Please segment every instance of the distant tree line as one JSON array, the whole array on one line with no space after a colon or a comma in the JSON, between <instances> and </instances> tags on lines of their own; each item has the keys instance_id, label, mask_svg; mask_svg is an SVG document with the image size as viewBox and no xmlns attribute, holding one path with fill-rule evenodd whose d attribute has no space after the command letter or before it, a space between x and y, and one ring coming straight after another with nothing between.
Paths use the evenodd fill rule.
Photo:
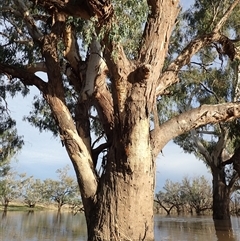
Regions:
<instances>
[{"instance_id":1,"label":"distant tree line","mask_svg":"<svg viewBox=\"0 0 240 241\"><path fill-rule=\"evenodd\" d=\"M202 214L207 211L212 211L213 206L212 191L212 186L209 182L204 176L190 178L188 177L184 177L181 182L174 182L167 179L161 191L158 192L155 196L155 205L156 206L158 213L161 209L169 215L172 213L178 213L176 214L185 213L194 213L198 215ZM231 197L230 209L232 214L240 214L240 194L238 190L238 186L236 184L235 188L236 190Z\"/></svg>"},{"instance_id":2,"label":"distant tree line","mask_svg":"<svg viewBox=\"0 0 240 241\"><path fill-rule=\"evenodd\" d=\"M56 203L57 205L58 211L60 211L63 205L68 204L72 209L75 212L79 211L82 207L82 204L79 190L78 185L74 177L69 176L68 172L70 167L67 165L66 167L57 170L58 176L58 180L48 179L42 180L36 179L32 176L27 178L26 174L19 174L10 170L4 175L0 177L0 197L1 203L4 207L4 210L7 210L10 202L17 201L22 201L26 205L32 208L34 208L36 204L43 204Z\"/></svg>"}]
</instances>

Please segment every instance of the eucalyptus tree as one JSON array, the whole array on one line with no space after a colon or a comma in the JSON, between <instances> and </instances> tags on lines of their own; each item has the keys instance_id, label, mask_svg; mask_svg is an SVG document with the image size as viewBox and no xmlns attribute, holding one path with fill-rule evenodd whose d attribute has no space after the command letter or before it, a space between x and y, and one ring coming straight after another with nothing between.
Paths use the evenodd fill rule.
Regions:
<instances>
[{"instance_id":1,"label":"eucalyptus tree","mask_svg":"<svg viewBox=\"0 0 240 241\"><path fill-rule=\"evenodd\" d=\"M20 81L26 86L34 86L39 89L44 100L36 98L35 105L40 111L34 111L29 119L42 130L47 127L59 135L73 164L81 193L88 230L88 240L153 240L153 200L156 157L168 141L192 129L211 123L218 123L222 121L230 121L240 116L239 102L227 102L211 105L196 106L160 123L157 112L157 102L166 95L171 96L168 87L185 84L179 76L182 70L199 51L210 45L216 45L224 55L228 55L231 59L235 59L234 44L230 38L222 33L230 17L237 10L240 0L218 2L219 8L208 6L210 27L193 35L186 41L173 41L172 34L177 37L180 30L187 32L188 25L181 28L179 15L181 11L178 0L118 1L76 0L37 0L9 0L2 1L0 6L1 19L0 72L5 80L11 83ZM90 128L93 122L103 130L95 129L102 138L100 143L91 136ZM47 79L35 74L38 70L47 73ZM173 45L178 51L171 56ZM226 46L232 46L232 51L227 51ZM101 172L97 171L102 166ZM39 115L44 119L39 119Z\"/></svg>"},{"instance_id":2,"label":"eucalyptus tree","mask_svg":"<svg viewBox=\"0 0 240 241\"><path fill-rule=\"evenodd\" d=\"M197 106L201 106L205 104L216 104L239 101L239 88L240 72L239 63L240 59L239 44L239 5L237 10L228 20L226 24L222 29L223 36L221 41L226 43L222 50L217 43L213 43L206 48L202 49L182 72L180 76L181 82L173 87L171 91L179 94L170 96L172 108L168 107L168 116L188 111ZM237 173L229 162L225 162L234 152L234 147L239 146L239 120L229 123L210 124L193 129L175 138L175 142L183 148L186 152L191 153L205 162L210 169L213 177L213 219L226 219L230 218L229 207L230 199L234 185L239 178ZM188 29L187 33L182 34L183 38L188 38L193 35L205 32L215 27L209 19L217 18L219 12L223 11L227 6L228 1L224 1L220 4L216 1L210 3L209 1L196 1L192 9L186 12L183 17L193 27ZM229 42L224 36L232 36L233 39ZM214 9L209 9L210 4ZM225 59L228 54L229 59ZM169 113L170 108L173 112ZM233 43L237 44L234 47Z\"/></svg>"},{"instance_id":3,"label":"eucalyptus tree","mask_svg":"<svg viewBox=\"0 0 240 241\"><path fill-rule=\"evenodd\" d=\"M0 177L6 175L10 170L10 162L11 160L23 146L23 141L22 137L18 136L16 126L15 128L16 123L10 116L7 109L7 104L4 99L1 98L2 96L0 95ZM0 93L1 95L1 91L0 89Z\"/></svg>"},{"instance_id":4,"label":"eucalyptus tree","mask_svg":"<svg viewBox=\"0 0 240 241\"><path fill-rule=\"evenodd\" d=\"M25 180L25 174L18 174L15 172L10 171L4 177L0 178L0 198L5 210L7 210L9 203L17 199L21 196Z\"/></svg>"},{"instance_id":5,"label":"eucalyptus tree","mask_svg":"<svg viewBox=\"0 0 240 241\"><path fill-rule=\"evenodd\" d=\"M24 203L26 203L30 208L34 208L37 203L40 203L44 201L44 190L42 181L40 179L36 179L32 176L27 178L26 178L24 187L22 191L21 197L23 198Z\"/></svg>"},{"instance_id":6,"label":"eucalyptus tree","mask_svg":"<svg viewBox=\"0 0 240 241\"><path fill-rule=\"evenodd\" d=\"M183 210L184 206L186 203L185 194L183 191L183 189L181 183L177 182L173 182L170 180L166 180L166 181L163 187L163 191L159 191L156 195L156 199L154 200L167 212L168 216L174 207L179 215Z\"/></svg>"},{"instance_id":7,"label":"eucalyptus tree","mask_svg":"<svg viewBox=\"0 0 240 241\"><path fill-rule=\"evenodd\" d=\"M182 147L185 152L192 153L198 158L203 161L210 170L213 178L213 187L212 191L213 201L213 219L226 219L230 218L229 206L231 195L234 190L234 186L239 179L239 176L237 170L229 159L236 149L234 147L239 145L239 134L238 130L239 126L239 122L237 119L235 122L227 123L220 123L216 125L209 124L192 130L189 132L179 136L173 141ZM194 106L209 103L216 104L225 102L226 100L231 101L238 101L237 95L240 94L235 92L239 87L238 75L234 75L235 70L226 65L226 69L219 70L215 69L209 69L205 67L200 71L193 68L191 70L190 77L187 73L184 80L189 79L189 82L184 86L185 90L182 95L175 103L174 112L177 110L181 112L185 110L190 109Z\"/></svg>"},{"instance_id":8,"label":"eucalyptus tree","mask_svg":"<svg viewBox=\"0 0 240 241\"><path fill-rule=\"evenodd\" d=\"M182 184L181 189L184 194L186 201L189 206L191 210L195 210L196 214L200 215L202 213L207 210L211 210L212 208L212 191L211 186L204 176L199 176L201 177L194 177L192 178L184 177L181 184Z\"/></svg>"},{"instance_id":9,"label":"eucalyptus tree","mask_svg":"<svg viewBox=\"0 0 240 241\"><path fill-rule=\"evenodd\" d=\"M68 204L72 204L72 202L75 198L79 196L79 192L78 187L76 180L72 177L68 175L69 166L67 166L62 169L58 169L57 171L59 180L46 179L43 183L43 187L44 192L42 193L44 198L52 200L57 203L58 207L58 211L60 212L63 205Z\"/></svg>"}]
</instances>

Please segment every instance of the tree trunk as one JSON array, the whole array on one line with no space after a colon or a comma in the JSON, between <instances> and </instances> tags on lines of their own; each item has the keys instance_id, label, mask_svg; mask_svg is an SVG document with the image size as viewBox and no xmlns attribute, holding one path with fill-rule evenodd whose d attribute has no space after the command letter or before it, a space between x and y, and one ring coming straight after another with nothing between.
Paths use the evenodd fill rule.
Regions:
<instances>
[{"instance_id":1,"label":"tree trunk","mask_svg":"<svg viewBox=\"0 0 240 241\"><path fill-rule=\"evenodd\" d=\"M153 231L153 194L152 171L150 171L143 176L137 169L141 168L140 165L136 168L135 173L122 175L117 171L112 172L111 175L106 176L106 181L105 185L101 187L101 190L96 208L88 226L88 232L89 240L93 241L97 240L101 241L106 240L154 240Z\"/></svg>"},{"instance_id":2,"label":"tree trunk","mask_svg":"<svg viewBox=\"0 0 240 241\"><path fill-rule=\"evenodd\" d=\"M214 167L213 169L212 167L213 183L213 219L218 220L226 220L230 219L230 213L229 209L230 199L230 192L229 188L226 183L225 178L225 173L223 168L219 169L221 168Z\"/></svg>"},{"instance_id":3,"label":"tree trunk","mask_svg":"<svg viewBox=\"0 0 240 241\"><path fill-rule=\"evenodd\" d=\"M109 151L108 159L106 169L99 182L99 190L97 194L97 202L87 223L88 229L89 240L93 241L114 240L145 240L150 241L154 240L153 227L153 210L155 178L155 166L152 155L150 142L149 125L149 118L146 109L146 102L134 99L139 95L132 95L132 99L125 105L125 112L119 114L116 121L118 124L114 130L112 146ZM141 87L137 90L141 91Z\"/></svg>"}]
</instances>

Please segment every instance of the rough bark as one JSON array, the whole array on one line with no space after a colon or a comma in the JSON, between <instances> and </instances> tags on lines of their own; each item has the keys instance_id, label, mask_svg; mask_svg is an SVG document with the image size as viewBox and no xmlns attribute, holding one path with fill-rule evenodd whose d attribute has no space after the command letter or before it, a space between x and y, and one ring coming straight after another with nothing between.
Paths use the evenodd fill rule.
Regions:
<instances>
[{"instance_id":1,"label":"rough bark","mask_svg":"<svg viewBox=\"0 0 240 241\"><path fill-rule=\"evenodd\" d=\"M149 121L145 113L145 109L141 102L137 103L134 101L129 107L130 109L134 108L136 114L128 117L126 115L125 125L120 128L115 128L113 135L113 143L111 147L105 172L99 181L100 189L97 196L97 203L93 212L92 223L90 224L89 233L90 240L153 240L153 198L155 167L152 158L149 138ZM136 107L140 110L136 113Z\"/></svg>"}]
</instances>

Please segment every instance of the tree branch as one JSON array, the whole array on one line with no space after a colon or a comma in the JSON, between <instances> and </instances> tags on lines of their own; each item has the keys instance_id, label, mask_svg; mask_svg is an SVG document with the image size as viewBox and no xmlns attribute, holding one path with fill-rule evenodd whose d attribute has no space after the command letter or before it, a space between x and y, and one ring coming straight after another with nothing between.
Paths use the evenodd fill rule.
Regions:
<instances>
[{"instance_id":1,"label":"tree branch","mask_svg":"<svg viewBox=\"0 0 240 241\"><path fill-rule=\"evenodd\" d=\"M65 27L63 38L64 39L65 49L64 54L65 60L66 58L76 74L77 73L79 72L79 64L81 60L79 48L77 41L77 38L75 30L73 26L71 25L69 25Z\"/></svg>"},{"instance_id":2,"label":"tree branch","mask_svg":"<svg viewBox=\"0 0 240 241\"><path fill-rule=\"evenodd\" d=\"M218 42L222 39L222 35L219 32L230 15L234 9L240 1L240 0L235 0L234 2L223 15L223 16L220 20L216 25L212 33L197 37L188 44L178 56L168 67L165 72L161 75L158 81L157 91L156 92L157 96L163 94L166 88L179 81L178 77L177 75L180 69L185 65L189 63L193 55L194 55L202 48L208 45L213 42Z\"/></svg>"},{"instance_id":3,"label":"tree branch","mask_svg":"<svg viewBox=\"0 0 240 241\"><path fill-rule=\"evenodd\" d=\"M36 25L34 20L30 14L29 9L22 0L15 0L16 5L19 9L19 13L20 13L22 18L25 22L28 29L29 34L30 34L34 41L38 42L42 42L41 41L43 37L42 33L41 33Z\"/></svg>"},{"instance_id":4,"label":"tree branch","mask_svg":"<svg viewBox=\"0 0 240 241\"><path fill-rule=\"evenodd\" d=\"M232 4L223 15L223 16L220 20L216 25L213 31L214 32L219 32L221 29L223 25L227 20L231 14L233 10L240 2L240 0L235 0Z\"/></svg>"},{"instance_id":5,"label":"tree branch","mask_svg":"<svg viewBox=\"0 0 240 241\"><path fill-rule=\"evenodd\" d=\"M29 71L26 69L20 68L15 66L11 66L4 64L0 63L0 73L5 74L9 76L11 76L11 78L17 78L21 80L23 84L31 86L35 86L41 91L44 93L45 93L47 87L47 83L30 71Z\"/></svg>"},{"instance_id":6,"label":"tree branch","mask_svg":"<svg viewBox=\"0 0 240 241\"><path fill-rule=\"evenodd\" d=\"M159 95L163 94L166 88L179 81L179 79L177 75L179 71L182 67L190 62L192 56L196 54L200 49L215 41L219 40L221 36L219 33L212 33L202 36L198 37L190 42L183 50L175 60L170 64L166 70L160 77L158 80L158 84L156 94Z\"/></svg>"},{"instance_id":7,"label":"tree branch","mask_svg":"<svg viewBox=\"0 0 240 241\"><path fill-rule=\"evenodd\" d=\"M196 147L197 147L198 151L205 159L205 160L208 164L209 166L211 162L211 157L208 151L204 146L200 140L200 139L197 135L197 133L195 129L191 130L191 135Z\"/></svg>"},{"instance_id":8,"label":"tree branch","mask_svg":"<svg viewBox=\"0 0 240 241\"><path fill-rule=\"evenodd\" d=\"M179 0L175 1L170 1L172 2L161 0L154 1L152 0L147 0L150 10L143 34L141 47L139 53L139 61L142 63L149 64L153 66L156 73L160 71L164 63L164 57L159 59L159 56L166 56L168 49L168 45L171 34L175 21L180 9L179 6ZM159 60L163 58L163 61Z\"/></svg>"},{"instance_id":9,"label":"tree branch","mask_svg":"<svg viewBox=\"0 0 240 241\"><path fill-rule=\"evenodd\" d=\"M151 131L152 144L154 147L154 155L158 156L157 155L166 144L168 142L172 139L180 135L193 129L210 123L214 124L215 123L230 121L236 118L240 117L240 102L231 102L233 103L228 103L213 105L203 105L199 107L185 112L167 121L160 126L160 128L157 128Z\"/></svg>"},{"instance_id":10,"label":"tree branch","mask_svg":"<svg viewBox=\"0 0 240 241\"><path fill-rule=\"evenodd\" d=\"M59 12L62 12L75 17L79 17L85 19L89 19L94 16L94 14L89 7L86 0L77 0L79 1L73 0L67 0L63 1L59 0L47 0L49 1L43 0L37 0L37 5L41 6L48 10L54 7L54 8L59 10ZM36 4L36 0L29 0L35 4Z\"/></svg>"},{"instance_id":11,"label":"tree branch","mask_svg":"<svg viewBox=\"0 0 240 241\"><path fill-rule=\"evenodd\" d=\"M45 62L37 62L39 63L34 63L26 66L26 70L27 69L29 73L35 73L40 71L41 72L45 72L46 74L47 70Z\"/></svg>"},{"instance_id":12,"label":"tree branch","mask_svg":"<svg viewBox=\"0 0 240 241\"><path fill-rule=\"evenodd\" d=\"M226 128L220 124L219 127L220 125L220 130L221 130L219 138L216 144L216 148L214 150L213 154L215 157L219 157L222 156L222 153L224 149L226 146L226 144L228 136L228 132L227 128ZM217 158L215 158L215 161L218 163L214 163L215 165L216 166L217 166L222 163L219 163L219 159ZM220 160L221 162L221 159Z\"/></svg>"}]
</instances>

